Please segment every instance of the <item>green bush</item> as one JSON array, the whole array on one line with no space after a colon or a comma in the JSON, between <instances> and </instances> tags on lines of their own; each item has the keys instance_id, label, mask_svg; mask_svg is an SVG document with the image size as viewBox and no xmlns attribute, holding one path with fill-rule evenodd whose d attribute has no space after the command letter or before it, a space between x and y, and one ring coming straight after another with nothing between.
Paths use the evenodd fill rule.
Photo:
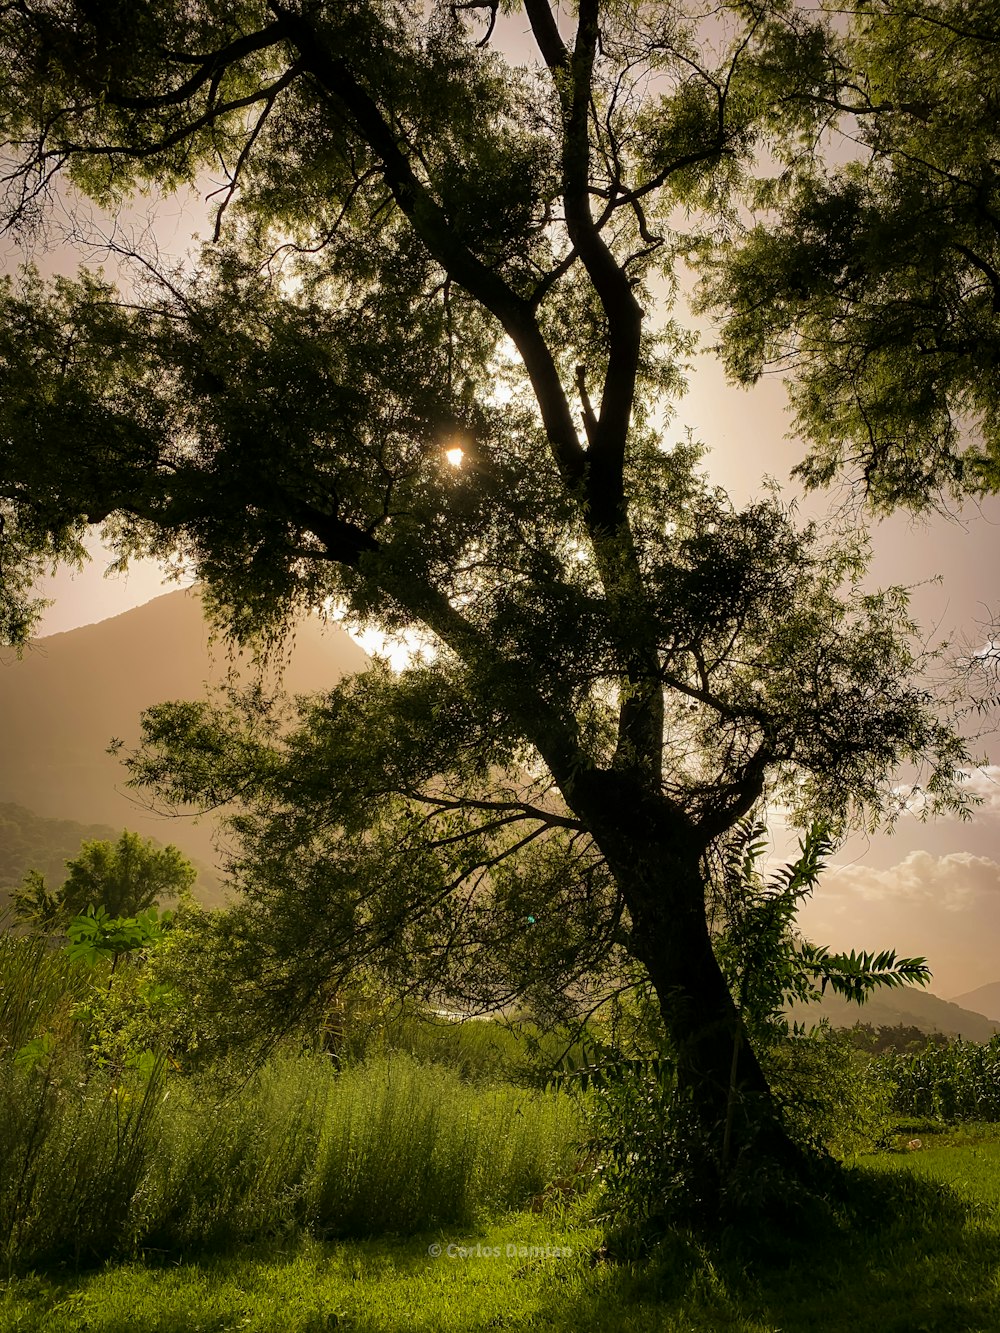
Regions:
<instances>
[{"instance_id":1,"label":"green bush","mask_svg":"<svg viewBox=\"0 0 1000 1333\"><path fill-rule=\"evenodd\" d=\"M823 1027L813 1036L791 1036L764 1052L764 1066L792 1137L806 1148L821 1147L842 1158L884 1147L891 1139L892 1084L880 1062L857 1050L847 1033Z\"/></svg>"}]
</instances>

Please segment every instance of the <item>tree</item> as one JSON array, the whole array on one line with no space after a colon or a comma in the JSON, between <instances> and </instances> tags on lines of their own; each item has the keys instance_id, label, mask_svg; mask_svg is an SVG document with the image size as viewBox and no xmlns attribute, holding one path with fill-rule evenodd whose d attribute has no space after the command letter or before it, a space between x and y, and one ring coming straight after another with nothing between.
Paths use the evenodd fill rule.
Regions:
<instances>
[{"instance_id":1,"label":"tree","mask_svg":"<svg viewBox=\"0 0 1000 1333\"><path fill-rule=\"evenodd\" d=\"M255 909L280 938L290 903L315 915L315 963L329 971L366 956L435 992L493 999L529 991L542 959L566 987L625 955L654 986L710 1174L753 1151L797 1161L714 951L708 916L716 867L731 831L768 795L805 820L819 808L832 823L879 816L896 764L923 766L931 802L954 803L953 772L966 753L921 681L903 592L863 593L864 541L796 524L774 494L740 511L700 476L698 447L666 444L661 420L680 387L688 335L666 315L653 326L646 313L692 241L671 229L680 208L716 227L761 146L794 157L793 132L816 125L833 32L789 5L728 7L708 37L681 7L583 2L562 27L546 0L509 5L532 34L525 67L493 49L495 5L422 7L372 0L336 5L224 0L53 8L26 0L0 17L9 82L1 111L11 152L9 220L28 226L58 173L105 202L149 181L165 188L223 168L215 241L191 274L164 274L127 300L99 277L7 287L0 310L0 436L7 633L24 636L34 568L77 555L87 525L102 524L123 555L180 553L197 565L219 624L239 638L276 636L297 612L339 604L358 620L423 631L432 656L399 677L378 669L302 706L297 726L282 736L261 701L155 710L134 772L172 801L244 801L236 869L252 867ZM295 980L276 948L266 958L277 987Z\"/></svg>"},{"instance_id":2,"label":"tree","mask_svg":"<svg viewBox=\"0 0 1000 1333\"><path fill-rule=\"evenodd\" d=\"M798 472L812 486L846 476L882 511L903 503L919 510L940 497L993 492L1000 488L1000 402L994 370L1000 350L1000 136L995 68L1000 41L1000 6L990 0L876 0L858 5L849 35L835 50L825 81L806 94L849 142L850 160L836 165L815 154L803 154L777 178L760 184L753 199L764 219L749 228L734 228L728 245L704 248L703 302L724 314L722 349L728 369L739 382L752 383L768 368L789 372L797 427L813 444Z\"/></svg>"},{"instance_id":3,"label":"tree","mask_svg":"<svg viewBox=\"0 0 1000 1333\"><path fill-rule=\"evenodd\" d=\"M47 931L56 928L63 916L57 893L48 888L44 873L34 869L26 871L20 886L13 890L11 901L15 918L22 922L29 922L33 925Z\"/></svg>"},{"instance_id":4,"label":"tree","mask_svg":"<svg viewBox=\"0 0 1000 1333\"><path fill-rule=\"evenodd\" d=\"M50 927L89 912L100 911L111 918L133 918L189 890L196 877L196 870L174 845L157 848L151 840L144 840L137 834L124 830L116 843L103 840L84 841L76 857L66 862L67 876L61 887L53 892L46 888L44 878L35 871L29 871L22 887L14 893L15 910L19 918Z\"/></svg>"}]
</instances>

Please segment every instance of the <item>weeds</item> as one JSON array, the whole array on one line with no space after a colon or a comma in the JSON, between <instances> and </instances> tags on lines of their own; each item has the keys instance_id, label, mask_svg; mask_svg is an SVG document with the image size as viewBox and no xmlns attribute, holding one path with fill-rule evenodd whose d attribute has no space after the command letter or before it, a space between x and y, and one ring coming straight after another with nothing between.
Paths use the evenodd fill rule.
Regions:
<instances>
[{"instance_id":1,"label":"weeds","mask_svg":"<svg viewBox=\"0 0 1000 1333\"><path fill-rule=\"evenodd\" d=\"M437 1224L469 1225L484 1212L523 1206L569 1168L580 1131L578 1105L564 1093L470 1084L453 1071L397 1051L342 1070L325 1055L277 1056L241 1084L184 1078L150 1056L102 1065L87 1061L87 1040L79 1025L91 1012L79 972L35 941L0 936L0 1136L6 1148L0 1170L0 1260L10 1269L62 1261L77 1262L149 1249L171 1252L206 1251L304 1229L323 1235L402 1234Z\"/></svg>"}]
</instances>

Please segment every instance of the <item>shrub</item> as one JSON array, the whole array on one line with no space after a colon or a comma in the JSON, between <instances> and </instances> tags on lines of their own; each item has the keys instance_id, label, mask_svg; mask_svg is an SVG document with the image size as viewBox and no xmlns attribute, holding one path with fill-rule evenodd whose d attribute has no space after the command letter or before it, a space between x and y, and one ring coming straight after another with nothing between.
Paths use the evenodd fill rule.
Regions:
<instances>
[{"instance_id":1,"label":"shrub","mask_svg":"<svg viewBox=\"0 0 1000 1333\"><path fill-rule=\"evenodd\" d=\"M764 1053L765 1068L792 1137L806 1148L821 1147L841 1158L883 1147L890 1141L892 1085L882 1065L856 1049L848 1033L822 1027L812 1036L795 1035L775 1045Z\"/></svg>"}]
</instances>

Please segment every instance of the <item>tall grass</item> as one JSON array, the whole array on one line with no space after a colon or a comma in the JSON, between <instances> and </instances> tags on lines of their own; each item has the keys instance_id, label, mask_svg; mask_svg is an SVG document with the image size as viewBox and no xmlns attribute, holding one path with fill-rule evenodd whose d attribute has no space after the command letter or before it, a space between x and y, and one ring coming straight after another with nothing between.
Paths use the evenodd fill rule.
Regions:
<instances>
[{"instance_id":1,"label":"tall grass","mask_svg":"<svg viewBox=\"0 0 1000 1333\"><path fill-rule=\"evenodd\" d=\"M320 1234L349 1236L410 1232L437 1224L470 1222L480 1213L520 1206L570 1166L579 1134L579 1112L570 1097L508 1088L475 1088L450 1070L397 1053L339 1072L323 1057L274 1058L243 1090L217 1106L179 1080L171 1090L173 1101L162 1118L160 1153L147 1181L142 1243L166 1249L211 1248L303 1227Z\"/></svg>"},{"instance_id":2,"label":"tall grass","mask_svg":"<svg viewBox=\"0 0 1000 1333\"><path fill-rule=\"evenodd\" d=\"M1000 1034L984 1044L957 1040L943 1045L931 1044L914 1053L879 1056L878 1061L885 1078L893 1087L892 1109L899 1114L934 1118L950 1122L965 1121L1000 1121Z\"/></svg>"},{"instance_id":3,"label":"tall grass","mask_svg":"<svg viewBox=\"0 0 1000 1333\"><path fill-rule=\"evenodd\" d=\"M125 1078L89 1069L75 1016L90 984L87 973L37 939L0 934L0 1178L0 1256L30 1255L37 1260L80 1256L108 1247L115 1239L145 1170L157 1106L161 1070L155 1061Z\"/></svg>"},{"instance_id":4,"label":"tall grass","mask_svg":"<svg viewBox=\"0 0 1000 1333\"><path fill-rule=\"evenodd\" d=\"M92 981L37 941L0 935L0 1260L7 1268L95 1259L147 1249L175 1252L211 1249L303 1228L317 1234L347 1236L408 1232L440 1224L467 1224L493 1210L517 1208L569 1168L581 1130L578 1104L564 1093L467 1082L455 1071L397 1050L342 1070L326 1055L277 1056L238 1086L187 1078L150 1059L100 1068L89 1062L82 1022Z\"/></svg>"}]
</instances>

